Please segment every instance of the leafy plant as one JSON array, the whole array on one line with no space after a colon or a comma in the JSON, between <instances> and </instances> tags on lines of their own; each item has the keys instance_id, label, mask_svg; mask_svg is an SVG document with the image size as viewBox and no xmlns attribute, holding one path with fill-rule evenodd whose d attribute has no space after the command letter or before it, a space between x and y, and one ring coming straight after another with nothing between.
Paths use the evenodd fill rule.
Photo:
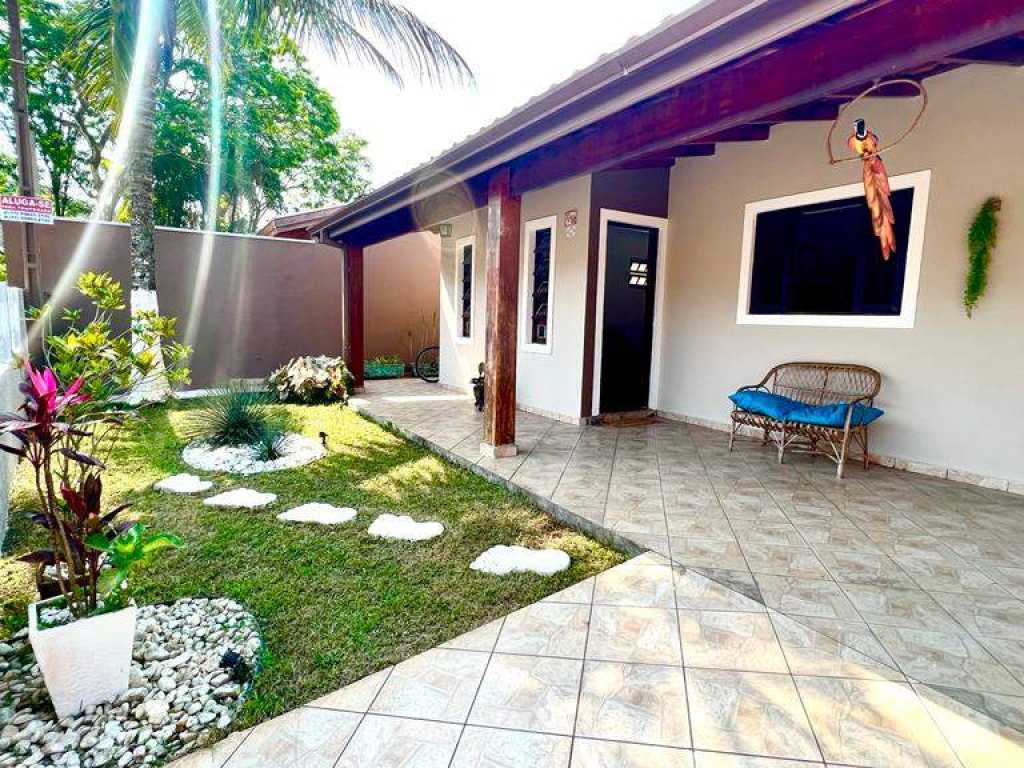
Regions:
<instances>
[{"instance_id":1,"label":"leafy plant","mask_svg":"<svg viewBox=\"0 0 1024 768\"><path fill-rule=\"evenodd\" d=\"M404 365L404 361L400 355L385 355L374 357L366 362L372 365Z\"/></svg>"},{"instance_id":2,"label":"leafy plant","mask_svg":"<svg viewBox=\"0 0 1024 768\"><path fill-rule=\"evenodd\" d=\"M280 401L290 401L306 403L318 403L339 402L343 405L347 403L352 377L342 359L336 357L320 356L295 358L285 365L271 373L267 380L268 385Z\"/></svg>"},{"instance_id":3,"label":"leafy plant","mask_svg":"<svg viewBox=\"0 0 1024 768\"><path fill-rule=\"evenodd\" d=\"M125 584L132 570L145 562L158 551L169 548L181 548L185 545L179 537L163 533L147 534L142 523L134 523L112 537L103 532L91 533L84 542L91 551L105 557L110 566L99 575L99 588L104 595L109 595L108 603L112 601L120 605Z\"/></svg>"},{"instance_id":4,"label":"leafy plant","mask_svg":"<svg viewBox=\"0 0 1024 768\"><path fill-rule=\"evenodd\" d=\"M964 292L963 301L967 316L971 317L980 299L985 293L988 283L988 269L990 264L992 251L997 243L998 229L998 220L997 213L1001 210L1002 200L998 197L990 197L982 205L969 229L967 241L969 259Z\"/></svg>"},{"instance_id":5,"label":"leafy plant","mask_svg":"<svg viewBox=\"0 0 1024 768\"><path fill-rule=\"evenodd\" d=\"M30 320L45 324L47 331L44 337L43 352L47 364L61 381L82 380L84 390L98 407L107 408L112 400L126 396L138 383L152 377L165 375L171 384L187 384L191 378L187 364L192 348L173 341L176 331L176 320L150 311L133 312L128 328L119 332L114 330L119 313L126 312L122 286L108 273L90 272L78 276L77 289L92 304L91 317L83 323L84 310L68 307L63 310L60 319L63 331L51 333L53 308L48 305L29 311ZM162 362L155 358L154 349L162 349ZM133 333L137 340L133 346Z\"/></svg>"},{"instance_id":6,"label":"leafy plant","mask_svg":"<svg viewBox=\"0 0 1024 768\"><path fill-rule=\"evenodd\" d=\"M278 441L288 426L287 416L273 413L268 406L276 402L273 394L241 385L233 385L207 398L203 406L193 414L186 429L190 438L200 440L214 446L247 445L256 447L263 461L276 458L276 447Z\"/></svg>"},{"instance_id":7,"label":"leafy plant","mask_svg":"<svg viewBox=\"0 0 1024 768\"><path fill-rule=\"evenodd\" d=\"M31 519L47 531L51 547L26 554L20 559L37 566L37 582L44 597L49 585L54 585L72 615L80 618L106 608L105 600L112 594L101 581L110 564L108 555L88 542L112 541L120 535L113 521L129 505L123 504L107 512L102 511L102 460L81 450L84 441L108 423L102 416L83 407L90 400L81 378L64 389L51 369L37 370L27 363L26 379L21 388L27 399L20 408L23 414L0 414L0 435L12 436L19 445L0 444L0 449L26 460L32 466L39 509Z\"/></svg>"}]
</instances>

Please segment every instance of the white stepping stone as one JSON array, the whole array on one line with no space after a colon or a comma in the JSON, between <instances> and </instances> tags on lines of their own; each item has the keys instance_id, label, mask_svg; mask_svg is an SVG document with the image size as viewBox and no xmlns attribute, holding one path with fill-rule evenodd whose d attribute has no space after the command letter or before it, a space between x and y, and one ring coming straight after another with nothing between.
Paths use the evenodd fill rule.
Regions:
<instances>
[{"instance_id":1,"label":"white stepping stone","mask_svg":"<svg viewBox=\"0 0 1024 768\"><path fill-rule=\"evenodd\" d=\"M193 494L207 491L213 486L212 481L202 480L199 476L183 473L168 477L155 483L154 488L164 492L183 494Z\"/></svg>"},{"instance_id":2,"label":"white stepping stone","mask_svg":"<svg viewBox=\"0 0 1024 768\"><path fill-rule=\"evenodd\" d=\"M418 522L407 516L397 516L389 514L382 514L375 519L368 529L370 535L384 538L411 541L421 541L431 539L441 535L444 530L443 524L435 521Z\"/></svg>"},{"instance_id":3,"label":"white stepping stone","mask_svg":"<svg viewBox=\"0 0 1024 768\"><path fill-rule=\"evenodd\" d=\"M278 515L278 519L287 522L314 523L325 525L335 525L348 522L355 518L358 512L354 509L347 507L337 507L326 503L312 502L291 509Z\"/></svg>"},{"instance_id":4,"label":"white stepping stone","mask_svg":"<svg viewBox=\"0 0 1024 768\"><path fill-rule=\"evenodd\" d=\"M259 492L251 489L239 488L204 499L203 503L208 506L229 507L253 509L265 506L274 502L277 498L276 494Z\"/></svg>"},{"instance_id":5,"label":"white stepping stone","mask_svg":"<svg viewBox=\"0 0 1024 768\"><path fill-rule=\"evenodd\" d=\"M546 549L536 550L518 546L497 545L487 550L477 557L469 567L474 570L497 575L504 575L517 572L530 572L542 575L551 575L567 569L570 565L570 556L563 551L555 549Z\"/></svg>"}]
</instances>

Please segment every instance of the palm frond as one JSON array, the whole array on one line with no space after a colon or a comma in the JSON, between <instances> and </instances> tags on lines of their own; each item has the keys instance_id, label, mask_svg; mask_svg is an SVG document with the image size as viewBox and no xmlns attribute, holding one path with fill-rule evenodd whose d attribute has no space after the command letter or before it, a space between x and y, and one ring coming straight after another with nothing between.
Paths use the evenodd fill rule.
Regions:
<instances>
[{"instance_id":1,"label":"palm frond","mask_svg":"<svg viewBox=\"0 0 1024 768\"><path fill-rule=\"evenodd\" d=\"M467 84L473 81L472 71L460 53L435 30L402 5L388 0L233 0L237 5L236 17L246 30L258 34L263 30L276 29L302 43L310 42L319 45L332 57L369 64L397 83L402 84L401 70L410 70L421 82Z\"/></svg>"}]
</instances>

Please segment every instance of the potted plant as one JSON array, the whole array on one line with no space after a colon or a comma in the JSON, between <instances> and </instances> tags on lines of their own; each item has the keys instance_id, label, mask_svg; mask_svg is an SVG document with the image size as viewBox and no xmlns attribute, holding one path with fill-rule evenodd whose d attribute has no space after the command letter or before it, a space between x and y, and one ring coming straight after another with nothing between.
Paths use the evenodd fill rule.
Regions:
<instances>
[{"instance_id":1,"label":"potted plant","mask_svg":"<svg viewBox=\"0 0 1024 768\"><path fill-rule=\"evenodd\" d=\"M178 538L163 534L147 535L140 523L115 528L114 519L129 505L122 505L104 513L101 508L103 462L81 449L87 445L100 445L107 431L119 425L117 417L89 409L87 418L76 418L75 409L88 401L79 378L63 391L55 374L49 368L38 371L28 364L22 390L27 397L20 414L0 415L0 434L12 436L18 445L0 445L2 449L30 463L40 509L31 518L46 531L50 546L27 554L20 559L37 565L37 583L56 586L57 595L29 605L29 639L59 718L76 714L88 706L111 700L128 688L136 615L124 585L131 568L161 548L182 546Z\"/></svg>"},{"instance_id":2,"label":"potted plant","mask_svg":"<svg viewBox=\"0 0 1024 768\"><path fill-rule=\"evenodd\" d=\"M404 376L405 372L405 364L401 357L394 355L378 356L366 361L364 365L365 374L365 378L370 379L377 379L400 378Z\"/></svg>"}]
</instances>

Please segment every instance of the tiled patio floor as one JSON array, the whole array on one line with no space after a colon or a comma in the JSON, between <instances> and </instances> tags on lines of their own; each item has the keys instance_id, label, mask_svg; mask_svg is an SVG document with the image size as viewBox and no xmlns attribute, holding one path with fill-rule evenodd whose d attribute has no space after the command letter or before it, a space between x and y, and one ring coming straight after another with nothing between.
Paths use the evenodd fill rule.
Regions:
<instances>
[{"instance_id":1,"label":"tiled patio floor","mask_svg":"<svg viewBox=\"0 0 1024 768\"><path fill-rule=\"evenodd\" d=\"M368 767L777 768L818 766L1007 768L1024 764L1024 498L906 473L851 468L845 481L835 481L832 463L796 457L780 468L771 450L745 440L730 455L724 434L676 423L631 428L576 427L520 413L518 457L499 460L479 459L480 421L469 399L417 382L371 383L357 407L528 492L559 515L618 535L652 552L446 644L177 763L178 768Z\"/></svg>"}]
</instances>

